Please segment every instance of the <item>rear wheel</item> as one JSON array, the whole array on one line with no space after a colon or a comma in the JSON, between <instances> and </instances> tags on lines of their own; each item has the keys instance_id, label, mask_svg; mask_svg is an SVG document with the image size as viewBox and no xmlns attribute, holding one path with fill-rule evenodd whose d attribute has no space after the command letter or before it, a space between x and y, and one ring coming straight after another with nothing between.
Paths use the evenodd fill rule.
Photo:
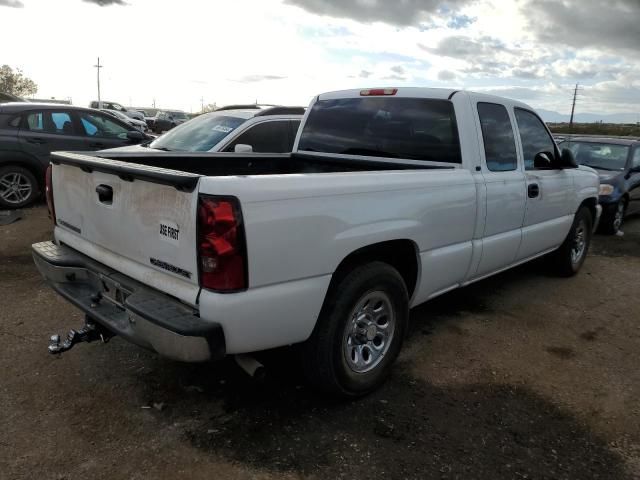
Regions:
<instances>
[{"instance_id":1,"label":"rear wheel","mask_svg":"<svg viewBox=\"0 0 640 480\"><path fill-rule=\"evenodd\" d=\"M5 208L20 208L30 204L39 196L39 185L34 175L26 168L15 165L0 167L0 207Z\"/></svg>"},{"instance_id":2,"label":"rear wheel","mask_svg":"<svg viewBox=\"0 0 640 480\"><path fill-rule=\"evenodd\" d=\"M587 207L581 207L576 214L571 228L566 238L561 246L550 257L556 270L560 275L567 276L575 275L581 267L587 255L592 235L593 223L591 213Z\"/></svg>"},{"instance_id":3,"label":"rear wheel","mask_svg":"<svg viewBox=\"0 0 640 480\"><path fill-rule=\"evenodd\" d=\"M354 269L331 288L311 338L303 346L305 372L309 382L319 389L329 393L352 397L366 394L380 385L389 374L391 367L401 348L408 324L408 294L404 281L396 269L382 262L373 262Z\"/></svg>"}]
</instances>

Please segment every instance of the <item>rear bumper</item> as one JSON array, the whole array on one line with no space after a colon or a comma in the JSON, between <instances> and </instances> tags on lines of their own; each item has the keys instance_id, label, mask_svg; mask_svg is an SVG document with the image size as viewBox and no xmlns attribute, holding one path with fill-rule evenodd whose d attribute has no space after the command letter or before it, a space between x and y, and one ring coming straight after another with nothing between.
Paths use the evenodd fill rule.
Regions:
<instances>
[{"instance_id":1,"label":"rear bumper","mask_svg":"<svg viewBox=\"0 0 640 480\"><path fill-rule=\"evenodd\" d=\"M225 355L225 342L222 327L217 323L201 320L198 315L198 311L161 292L154 290L99 263L67 246L59 246L50 241L32 245L32 254L37 268L54 290L107 329L135 344L176 360L190 362L198 362L219 359Z\"/></svg>"}]
</instances>

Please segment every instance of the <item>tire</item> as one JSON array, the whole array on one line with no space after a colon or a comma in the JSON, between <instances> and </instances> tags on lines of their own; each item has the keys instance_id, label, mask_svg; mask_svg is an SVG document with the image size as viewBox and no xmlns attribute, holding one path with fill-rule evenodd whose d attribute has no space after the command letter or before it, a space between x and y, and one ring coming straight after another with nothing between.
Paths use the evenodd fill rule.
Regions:
<instances>
[{"instance_id":1,"label":"tire","mask_svg":"<svg viewBox=\"0 0 640 480\"><path fill-rule=\"evenodd\" d=\"M593 221L589 209L585 207L581 207L576 214L570 230L562 245L550 256L555 269L559 275L568 277L576 274L582 266L587 255L592 235L593 226Z\"/></svg>"},{"instance_id":2,"label":"tire","mask_svg":"<svg viewBox=\"0 0 640 480\"><path fill-rule=\"evenodd\" d=\"M605 215L603 215L599 230L603 233L613 235L617 234L621 230L628 205L627 199L623 197L619 201L613 208L609 208Z\"/></svg>"},{"instance_id":3,"label":"tire","mask_svg":"<svg viewBox=\"0 0 640 480\"><path fill-rule=\"evenodd\" d=\"M0 208L22 208L34 202L40 196L40 188L37 180L33 174L26 168L16 165L0 166Z\"/></svg>"},{"instance_id":4,"label":"tire","mask_svg":"<svg viewBox=\"0 0 640 480\"><path fill-rule=\"evenodd\" d=\"M367 394L382 384L390 372L392 365L399 353L406 333L409 315L407 288L399 272L386 263L372 262L355 268L331 287L323 305L317 324L311 336L302 346L303 364L308 382L314 387L326 393L346 397L355 397Z\"/></svg>"}]
</instances>

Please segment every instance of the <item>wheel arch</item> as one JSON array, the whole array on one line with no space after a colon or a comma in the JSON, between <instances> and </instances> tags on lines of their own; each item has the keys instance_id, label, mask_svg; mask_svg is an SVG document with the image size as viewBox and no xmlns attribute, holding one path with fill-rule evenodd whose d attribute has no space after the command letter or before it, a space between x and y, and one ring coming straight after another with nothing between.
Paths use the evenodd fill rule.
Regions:
<instances>
[{"instance_id":1,"label":"wheel arch","mask_svg":"<svg viewBox=\"0 0 640 480\"><path fill-rule=\"evenodd\" d=\"M597 209L598 201L595 197L590 197L583 200L576 211L576 214L581 208L585 207L588 209L591 215L592 219L594 222L597 216Z\"/></svg>"},{"instance_id":2,"label":"wheel arch","mask_svg":"<svg viewBox=\"0 0 640 480\"><path fill-rule=\"evenodd\" d=\"M406 285L409 298L412 298L416 288L420 272L420 259L418 246L413 240L407 239L394 239L380 242L361 247L345 256L338 265L332 276L328 291L329 291L346 275L355 268L370 262L379 261L386 263L395 268L400 274Z\"/></svg>"}]
</instances>

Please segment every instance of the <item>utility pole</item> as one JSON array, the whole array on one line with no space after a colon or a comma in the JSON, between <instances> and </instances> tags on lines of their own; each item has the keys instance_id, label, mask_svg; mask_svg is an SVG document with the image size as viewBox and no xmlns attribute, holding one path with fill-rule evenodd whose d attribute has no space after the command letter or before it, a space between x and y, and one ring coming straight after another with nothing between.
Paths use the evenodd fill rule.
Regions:
<instances>
[{"instance_id":1,"label":"utility pole","mask_svg":"<svg viewBox=\"0 0 640 480\"><path fill-rule=\"evenodd\" d=\"M570 124L569 126L571 130L573 127L574 115L576 102L577 98L578 88L579 84L577 82L574 91L572 106L570 120Z\"/></svg>"},{"instance_id":2,"label":"utility pole","mask_svg":"<svg viewBox=\"0 0 640 480\"><path fill-rule=\"evenodd\" d=\"M100 59L98 56L97 63L97 64L93 67L97 69L97 82L98 102L98 109L102 109L101 95L100 92L100 69L103 68L103 65L100 65Z\"/></svg>"},{"instance_id":3,"label":"utility pole","mask_svg":"<svg viewBox=\"0 0 640 480\"><path fill-rule=\"evenodd\" d=\"M204 99L205 98L201 97L201 113L204 113Z\"/></svg>"}]
</instances>

